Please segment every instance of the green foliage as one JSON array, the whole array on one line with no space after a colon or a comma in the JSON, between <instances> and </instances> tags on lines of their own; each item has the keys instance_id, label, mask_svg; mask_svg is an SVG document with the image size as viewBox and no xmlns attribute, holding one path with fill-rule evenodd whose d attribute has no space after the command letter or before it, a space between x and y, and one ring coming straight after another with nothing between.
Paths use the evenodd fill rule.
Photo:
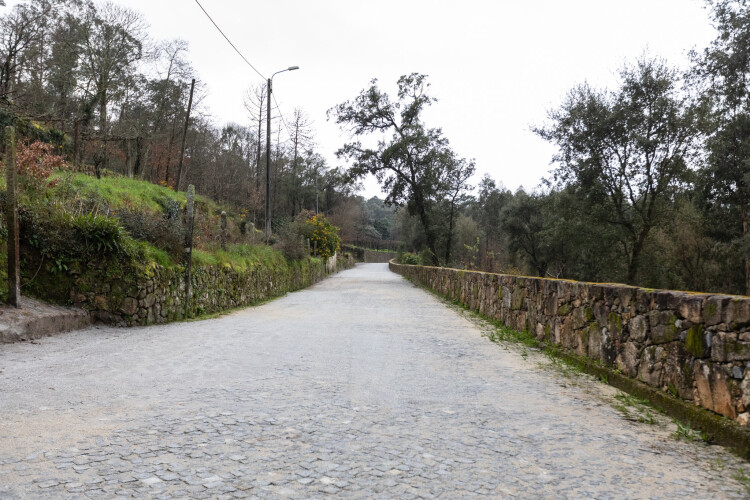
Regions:
<instances>
[{"instance_id":1,"label":"green foliage","mask_svg":"<svg viewBox=\"0 0 750 500\"><path fill-rule=\"evenodd\" d=\"M406 252L401 255L399 259L399 263L409 265L422 265L422 261L420 257L413 253Z\"/></svg>"},{"instance_id":2,"label":"green foliage","mask_svg":"<svg viewBox=\"0 0 750 500\"><path fill-rule=\"evenodd\" d=\"M649 404L647 400L625 393L617 393L614 397L613 407L627 420L654 425L658 423L653 409Z\"/></svg>"},{"instance_id":3,"label":"green foliage","mask_svg":"<svg viewBox=\"0 0 750 500\"><path fill-rule=\"evenodd\" d=\"M307 224L307 220L315 214L311 212L304 211L299 214L291 221L283 225L276 230L276 241L273 247L282 252L285 257L290 260L300 260L306 258L310 255L307 248L307 241L312 237L312 227Z\"/></svg>"},{"instance_id":4,"label":"green foliage","mask_svg":"<svg viewBox=\"0 0 750 500\"><path fill-rule=\"evenodd\" d=\"M98 255L119 254L124 251L123 238L124 233L119 223L118 219L101 215L89 214L71 217L71 225L74 230L74 234L81 244L85 255Z\"/></svg>"},{"instance_id":5,"label":"green foliage","mask_svg":"<svg viewBox=\"0 0 750 500\"><path fill-rule=\"evenodd\" d=\"M732 475L732 478L740 482L745 490L746 492L750 494L750 475L743 468L739 468L738 472Z\"/></svg>"},{"instance_id":6,"label":"green foliage","mask_svg":"<svg viewBox=\"0 0 750 500\"><path fill-rule=\"evenodd\" d=\"M369 88L363 90L356 99L342 103L329 110L338 125L349 130L357 137L376 135L380 137L390 134L389 138L377 141L377 148L364 148L359 140L346 144L337 152L337 156L352 160L352 165L348 172L352 179L357 180L369 174L373 174L388 194L384 202L390 205L405 206L411 215L417 216L424 232L431 262L438 265L438 242L442 235L446 245L446 257L450 256L453 225L459 200L468 187L467 181L474 171L474 162L458 158L449 146L440 128L427 128L422 119L422 112L435 101L426 91L429 87L426 75L414 73L399 77L397 99L393 99L378 87L377 80L373 79Z\"/></svg>"},{"instance_id":7,"label":"green foliage","mask_svg":"<svg viewBox=\"0 0 750 500\"><path fill-rule=\"evenodd\" d=\"M341 241L338 235L339 228L333 225L321 214L317 214L305 221L305 231L309 236L312 246L311 251L317 252L317 255L324 259L331 257L339 250Z\"/></svg>"},{"instance_id":8,"label":"green foliage","mask_svg":"<svg viewBox=\"0 0 750 500\"><path fill-rule=\"evenodd\" d=\"M687 175L687 165L694 153L698 134L697 107L680 92L678 74L661 60L642 58L633 65L622 68L620 86L614 91L598 91L583 83L570 92L561 107L549 114L550 126L535 129L541 137L557 145L555 179L563 186L573 186L580 189L592 206L605 205L608 212L598 221L618 230L627 266L626 281L634 284L642 257L642 253L651 229L661 221L664 205L680 190Z\"/></svg>"},{"instance_id":9,"label":"green foliage","mask_svg":"<svg viewBox=\"0 0 750 500\"><path fill-rule=\"evenodd\" d=\"M186 203L186 196L184 192L176 192L170 189L147 182L120 176L104 176L100 179L86 174L70 174L67 188L68 194L74 194L80 198L95 200L99 200L101 204L113 211L124 209L136 210L144 212L162 212L168 201L176 202L179 206L184 207ZM196 202L206 204L210 212L220 212L216 204L204 197L196 196ZM61 177L66 174L56 174Z\"/></svg>"},{"instance_id":10,"label":"green foliage","mask_svg":"<svg viewBox=\"0 0 750 500\"><path fill-rule=\"evenodd\" d=\"M679 422L675 422L676 426L676 429L671 435L674 439L679 440L684 440L689 442L700 441L707 441L708 439L707 434L697 431L692 429L689 424L683 424Z\"/></svg>"}]
</instances>

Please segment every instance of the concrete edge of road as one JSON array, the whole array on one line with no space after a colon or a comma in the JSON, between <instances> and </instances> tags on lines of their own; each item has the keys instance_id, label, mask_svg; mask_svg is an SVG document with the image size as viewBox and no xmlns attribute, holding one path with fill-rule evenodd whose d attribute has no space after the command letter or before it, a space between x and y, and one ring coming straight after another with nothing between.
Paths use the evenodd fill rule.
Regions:
<instances>
[{"instance_id":1,"label":"concrete edge of road","mask_svg":"<svg viewBox=\"0 0 750 500\"><path fill-rule=\"evenodd\" d=\"M671 395L667 392L650 386L585 357L574 354L534 338L537 347L590 375L597 377L600 381L646 401L652 406L677 421L689 425L692 430L699 432L705 442L725 447L746 460L750 460L750 428L742 426L734 421ZM450 300L434 290L402 277L413 284L452 304L462 308L468 314L486 321L494 327L497 322Z\"/></svg>"},{"instance_id":2,"label":"concrete edge of road","mask_svg":"<svg viewBox=\"0 0 750 500\"><path fill-rule=\"evenodd\" d=\"M29 341L61 333L84 328L92 324L92 318L88 311L81 309L54 305L26 297L21 297L19 309L7 304L0 305L0 344Z\"/></svg>"}]
</instances>

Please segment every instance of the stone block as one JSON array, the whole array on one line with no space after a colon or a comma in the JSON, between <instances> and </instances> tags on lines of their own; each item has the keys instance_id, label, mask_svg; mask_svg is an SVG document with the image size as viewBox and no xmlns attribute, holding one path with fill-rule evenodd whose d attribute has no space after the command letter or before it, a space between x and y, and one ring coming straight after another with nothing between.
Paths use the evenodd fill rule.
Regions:
<instances>
[{"instance_id":1,"label":"stone block","mask_svg":"<svg viewBox=\"0 0 750 500\"><path fill-rule=\"evenodd\" d=\"M662 385L667 387L671 391L676 390L677 394L683 399L692 400L694 395L693 393L694 379L692 356L686 350L682 344L678 342L674 342L658 347L663 347L664 351L664 355L662 381Z\"/></svg>"},{"instance_id":2,"label":"stone block","mask_svg":"<svg viewBox=\"0 0 750 500\"><path fill-rule=\"evenodd\" d=\"M746 326L750 323L750 299L745 299L733 298L725 302L722 312L722 323L726 324L733 329L737 329Z\"/></svg>"},{"instance_id":3,"label":"stone block","mask_svg":"<svg viewBox=\"0 0 750 500\"><path fill-rule=\"evenodd\" d=\"M702 313L703 297L686 295L679 304L676 310L681 317L693 323L702 323L703 321Z\"/></svg>"},{"instance_id":4,"label":"stone block","mask_svg":"<svg viewBox=\"0 0 750 500\"><path fill-rule=\"evenodd\" d=\"M607 327L613 338L617 341L622 340L623 336L623 322L622 318L618 313L614 312L610 312L608 316L608 320Z\"/></svg>"},{"instance_id":5,"label":"stone block","mask_svg":"<svg viewBox=\"0 0 750 500\"><path fill-rule=\"evenodd\" d=\"M642 315L640 315L631 319L628 323L628 328L631 340L637 342L642 342L646 340L649 329L649 323L647 317Z\"/></svg>"},{"instance_id":6,"label":"stone block","mask_svg":"<svg viewBox=\"0 0 750 500\"><path fill-rule=\"evenodd\" d=\"M635 288L622 286L618 291L619 293L620 307L623 312L627 311L634 302L635 298Z\"/></svg>"},{"instance_id":7,"label":"stone block","mask_svg":"<svg viewBox=\"0 0 750 500\"><path fill-rule=\"evenodd\" d=\"M573 322L571 327L575 330L581 329L587 326L589 323L593 321L594 317L593 313L590 307L586 306L582 306L584 307L579 307L573 310L571 316Z\"/></svg>"},{"instance_id":8,"label":"stone block","mask_svg":"<svg viewBox=\"0 0 750 500\"><path fill-rule=\"evenodd\" d=\"M737 334L732 332L718 332L713 338L711 348L711 361L722 362L745 361L750 360L750 343L738 340Z\"/></svg>"},{"instance_id":9,"label":"stone block","mask_svg":"<svg viewBox=\"0 0 750 500\"><path fill-rule=\"evenodd\" d=\"M502 303L503 307L507 310L511 309L512 302L512 298L510 288L506 287L508 286L503 286L502 288L501 286L502 294Z\"/></svg>"},{"instance_id":10,"label":"stone block","mask_svg":"<svg viewBox=\"0 0 750 500\"><path fill-rule=\"evenodd\" d=\"M711 332L704 332L702 324L694 324L687 329L685 337L685 346L687 351L694 357L699 358L709 357L711 352L712 336Z\"/></svg>"},{"instance_id":11,"label":"stone block","mask_svg":"<svg viewBox=\"0 0 750 500\"><path fill-rule=\"evenodd\" d=\"M122 302L120 309L124 314L128 315L132 315L136 313L138 309L138 301L131 297L126 297Z\"/></svg>"},{"instance_id":12,"label":"stone block","mask_svg":"<svg viewBox=\"0 0 750 500\"><path fill-rule=\"evenodd\" d=\"M82 304L86 302L86 296L83 294L74 290L71 290L70 297L71 302L74 304Z\"/></svg>"},{"instance_id":13,"label":"stone block","mask_svg":"<svg viewBox=\"0 0 750 500\"><path fill-rule=\"evenodd\" d=\"M649 346L643 351L638 368L638 378L642 381L651 386L661 388L663 385L662 381L663 377L664 366L666 361L666 349L662 346Z\"/></svg>"},{"instance_id":14,"label":"stone block","mask_svg":"<svg viewBox=\"0 0 750 500\"><path fill-rule=\"evenodd\" d=\"M636 311L640 313L644 313L648 311L652 308L653 296L653 292L650 290L640 288L636 290Z\"/></svg>"},{"instance_id":15,"label":"stone block","mask_svg":"<svg viewBox=\"0 0 750 500\"><path fill-rule=\"evenodd\" d=\"M703 304L703 318L705 326L711 326L716 325L722 322L723 305L726 301L726 298L721 296L711 296L706 298Z\"/></svg>"},{"instance_id":16,"label":"stone block","mask_svg":"<svg viewBox=\"0 0 750 500\"><path fill-rule=\"evenodd\" d=\"M742 396L741 400L745 408L750 408L750 370L745 370L744 377L740 385Z\"/></svg>"},{"instance_id":17,"label":"stone block","mask_svg":"<svg viewBox=\"0 0 750 500\"><path fill-rule=\"evenodd\" d=\"M518 286L511 295L511 308L514 310L522 310L525 297L525 288Z\"/></svg>"},{"instance_id":18,"label":"stone block","mask_svg":"<svg viewBox=\"0 0 750 500\"><path fill-rule=\"evenodd\" d=\"M574 350L578 344L577 337L573 328L573 319L569 316L561 320L563 321L560 330L560 345L566 349L570 350Z\"/></svg>"},{"instance_id":19,"label":"stone block","mask_svg":"<svg viewBox=\"0 0 750 500\"><path fill-rule=\"evenodd\" d=\"M708 361L696 360L694 363L694 372L696 387L695 393L696 399L696 403L715 412L733 419L736 417L736 411L732 402L731 391L729 383L729 376L721 365L714 364Z\"/></svg>"},{"instance_id":20,"label":"stone block","mask_svg":"<svg viewBox=\"0 0 750 500\"><path fill-rule=\"evenodd\" d=\"M608 325L610 309L604 301L597 301L592 308L593 316L598 325L602 327L606 327Z\"/></svg>"},{"instance_id":21,"label":"stone block","mask_svg":"<svg viewBox=\"0 0 750 500\"><path fill-rule=\"evenodd\" d=\"M649 341L653 344L660 344L674 341L678 339L679 335L679 331L677 325L677 319L675 315L672 311L665 311L651 310L648 314L650 333Z\"/></svg>"},{"instance_id":22,"label":"stone block","mask_svg":"<svg viewBox=\"0 0 750 500\"><path fill-rule=\"evenodd\" d=\"M606 327L602 328L597 323L593 323L588 327L587 336L588 345L587 348L588 356L594 360L605 361L607 360L606 352L607 332Z\"/></svg>"},{"instance_id":23,"label":"stone block","mask_svg":"<svg viewBox=\"0 0 750 500\"><path fill-rule=\"evenodd\" d=\"M638 346L631 342L626 342L623 346L621 353L617 357L615 363L621 371L631 377L637 376L640 359Z\"/></svg>"},{"instance_id":24,"label":"stone block","mask_svg":"<svg viewBox=\"0 0 750 500\"><path fill-rule=\"evenodd\" d=\"M155 303L156 301L156 297L154 294L150 293L148 294L147 294L143 301L143 306L147 308L151 308Z\"/></svg>"},{"instance_id":25,"label":"stone block","mask_svg":"<svg viewBox=\"0 0 750 500\"><path fill-rule=\"evenodd\" d=\"M99 295L94 297L93 306L95 309L103 311L107 311L108 309L108 302L106 297Z\"/></svg>"},{"instance_id":26,"label":"stone block","mask_svg":"<svg viewBox=\"0 0 750 500\"><path fill-rule=\"evenodd\" d=\"M546 326L539 322L536 324L535 331L535 336L539 341L545 340L546 336L546 332L545 327Z\"/></svg>"}]
</instances>

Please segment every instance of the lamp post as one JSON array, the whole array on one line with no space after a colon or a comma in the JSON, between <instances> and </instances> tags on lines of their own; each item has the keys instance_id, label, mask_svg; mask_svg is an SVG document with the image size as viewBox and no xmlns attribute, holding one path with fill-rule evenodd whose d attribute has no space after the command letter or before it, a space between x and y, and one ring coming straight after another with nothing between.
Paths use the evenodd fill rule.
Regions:
<instances>
[{"instance_id":1,"label":"lamp post","mask_svg":"<svg viewBox=\"0 0 750 500\"><path fill-rule=\"evenodd\" d=\"M287 71L292 71L300 68L297 66L291 66L287 68L273 73L267 82L267 100L267 136L266 153L267 157L266 166L266 193L265 216L265 236L267 241L271 235L271 210L270 187L270 169L271 135L271 108L272 80L275 75Z\"/></svg>"}]
</instances>

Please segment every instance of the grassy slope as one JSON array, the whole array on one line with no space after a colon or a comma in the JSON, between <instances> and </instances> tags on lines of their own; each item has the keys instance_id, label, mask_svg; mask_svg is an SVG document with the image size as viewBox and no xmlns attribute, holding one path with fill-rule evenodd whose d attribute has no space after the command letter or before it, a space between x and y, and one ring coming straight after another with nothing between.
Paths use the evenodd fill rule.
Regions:
<instances>
[{"instance_id":1,"label":"grassy slope","mask_svg":"<svg viewBox=\"0 0 750 500\"><path fill-rule=\"evenodd\" d=\"M28 207L53 206L56 212L79 215L94 211L101 214L109 214L123 209L152 217L160 225L164 214L165 206L170 203L182 212L186 204L186 192L179 192L144 181L118 176L105 176L100 179L81 173L58 171L50 179L50 183L40 188L32 189L24 188L22 182L19 192L21 206ZM252 244L252 237L247 236L241 241L228 245L226 250L221 249L216 238L195 237L196 246L193 252L193 264L220 265L231 267L237 270L246 270L258 267L282 267L290 264L279 251L260 242L256 235L255 241L259 244ZM213 231L218 232L220 213L226 210L235 239L240 240L238 226L242 219L232 207L222 206L204 196L196 195L196 216ZM141 248L140 254L147 260L146 264L157 264L167 267L181 264L181 255L172 255L148 242L135 240L134 244ZM0 275L6 275L7 254L4 247L0 252ZM0 276L0 296L7 292L7 281ZM0 176L0 183L4 185L4 176Z\"/></svg>"}]
</instances>

